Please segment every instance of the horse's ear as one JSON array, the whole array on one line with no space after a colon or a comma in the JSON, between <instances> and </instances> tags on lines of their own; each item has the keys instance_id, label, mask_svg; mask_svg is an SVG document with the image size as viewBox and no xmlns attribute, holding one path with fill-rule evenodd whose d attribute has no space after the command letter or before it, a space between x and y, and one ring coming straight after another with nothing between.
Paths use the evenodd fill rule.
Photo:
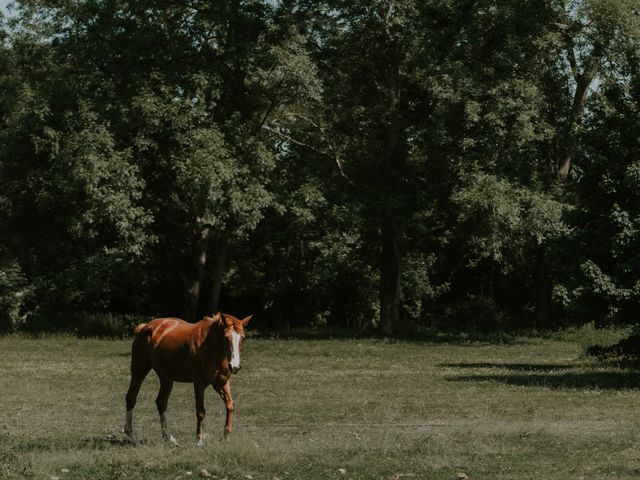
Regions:
<instances>
[{"instance_id":1,"label":"horse's ear","mask_svg":"<svg viewBox=\"0 0 640 480\"><path fill-rule=\"evenodd\" d=\"M233 321L232 317L225 315L220 311L217 315L219 315L219 317L224 324L228 327L232 326L233 325Z\"/></svg>"},{"instance_id":2,"label":"horse's ear","mask_svg":"<svg viewBox=\"0 0 640 480\"><path fill-rule=\"evenodd\" d=\"M242 326L245 327L249 322L252 319L253 315L250 315L248 316L242 320L241 321Z\"/></svg>"}]
</instances>

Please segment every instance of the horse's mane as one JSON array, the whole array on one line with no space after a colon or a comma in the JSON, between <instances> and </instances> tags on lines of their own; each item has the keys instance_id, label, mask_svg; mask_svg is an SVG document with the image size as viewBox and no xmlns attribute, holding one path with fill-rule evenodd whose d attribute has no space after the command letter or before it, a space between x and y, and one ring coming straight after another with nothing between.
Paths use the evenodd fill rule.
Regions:
<instances>
[{"instance_id":1,"label":"horse's mane","mask_svg":"<svg viewBox=\"0 0 640 480\"><path fill-rule=\"evenodd\" d=\"M203 320L209 321L211 326L216 326L220 327L224 325L223 324L221 316L217 316L211 317L207 315L203 316Z\"/></svg>"}]
</instances>

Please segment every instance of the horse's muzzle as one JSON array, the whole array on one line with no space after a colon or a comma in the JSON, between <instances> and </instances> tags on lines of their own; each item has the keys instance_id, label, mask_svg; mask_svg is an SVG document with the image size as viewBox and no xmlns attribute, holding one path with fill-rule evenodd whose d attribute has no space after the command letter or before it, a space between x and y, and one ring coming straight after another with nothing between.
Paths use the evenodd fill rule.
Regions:
<instances>
[{"instance_id":1,"label":"horse's muzzle","mask_svg":"<svg viewBox=\"0 0 640 480\"><path fill-rule=\"evenodd\" d=\"M241 368L241 366L237 366L239 367L230 367L230 369L232 374L236 374Z\"/></svg>"}]
</instances>

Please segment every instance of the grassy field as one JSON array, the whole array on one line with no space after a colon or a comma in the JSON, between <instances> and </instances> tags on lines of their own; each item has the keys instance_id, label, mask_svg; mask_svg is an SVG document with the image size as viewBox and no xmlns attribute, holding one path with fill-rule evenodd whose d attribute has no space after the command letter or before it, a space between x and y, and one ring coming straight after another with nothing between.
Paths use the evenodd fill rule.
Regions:
<instances>
[{"instance_id":1,"label":"grassy field","mask_svg":"<svg viewBox=\"0 0 640 480\"><path fill-rule=\"evenodd\" d=\"M181 446L173 449L162 442L154 401L159 383L152 372L142 387L134 420L140 442L136 447L120 441L124 414L124 394L128 384L129 342L58 337L35 339L0 337L0 478L71 479L225 479L379 478L388 479L454 479L462 472L470 479L635 479L640 478L640 375L635 371L599 366L582 357L576 342L521 338L502 344L475 342L427 343L374 340L276 340L249 338L245 343L242 372L234 378L232 387L237 407L234 432L229 442L220 442L224 418L222 402L210 389L206 398L208 442L204 448L196 448L193 389L189 384L176 384L169 405L169 420Z\"/></svg>"}]
</instances>

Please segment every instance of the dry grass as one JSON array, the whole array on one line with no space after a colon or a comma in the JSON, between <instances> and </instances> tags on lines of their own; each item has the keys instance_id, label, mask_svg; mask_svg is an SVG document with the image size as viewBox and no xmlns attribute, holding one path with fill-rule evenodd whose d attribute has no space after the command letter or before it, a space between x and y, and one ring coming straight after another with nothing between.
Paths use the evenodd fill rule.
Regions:
<instances>
[{"instance_id":1,"label":"dry grass","mask_svg":"<svg viewBox=\"0 0 640 480\"><path fill-rule=\"evenodd\" d=\"M455 479L458 472L465 472L470 479L637 479L640 475L640 422L638 414L640 378L637 372L587 363L575 343L540 339L497 345L482 343L453 344L393 342L378 340L326 340L318 341L247 339L242 368L232 387L237 406L235 430L231 442L219 442L224 418L222 402L211 392L206 396L208 444L200 450L195 445L195 416L192 386L176 383L169 405L170 422L182 447L171 448L162 442L154 401L158 383L152 373L142 387L134 422L142 444L134 446L109 440L111 434L121 438L125 392L128 382L129 342L52 337L44 339L0 338L0 478L52 479L197 479L204 468L212 478L243 479L358 478Z\"/></svg>"}]
</instances>

